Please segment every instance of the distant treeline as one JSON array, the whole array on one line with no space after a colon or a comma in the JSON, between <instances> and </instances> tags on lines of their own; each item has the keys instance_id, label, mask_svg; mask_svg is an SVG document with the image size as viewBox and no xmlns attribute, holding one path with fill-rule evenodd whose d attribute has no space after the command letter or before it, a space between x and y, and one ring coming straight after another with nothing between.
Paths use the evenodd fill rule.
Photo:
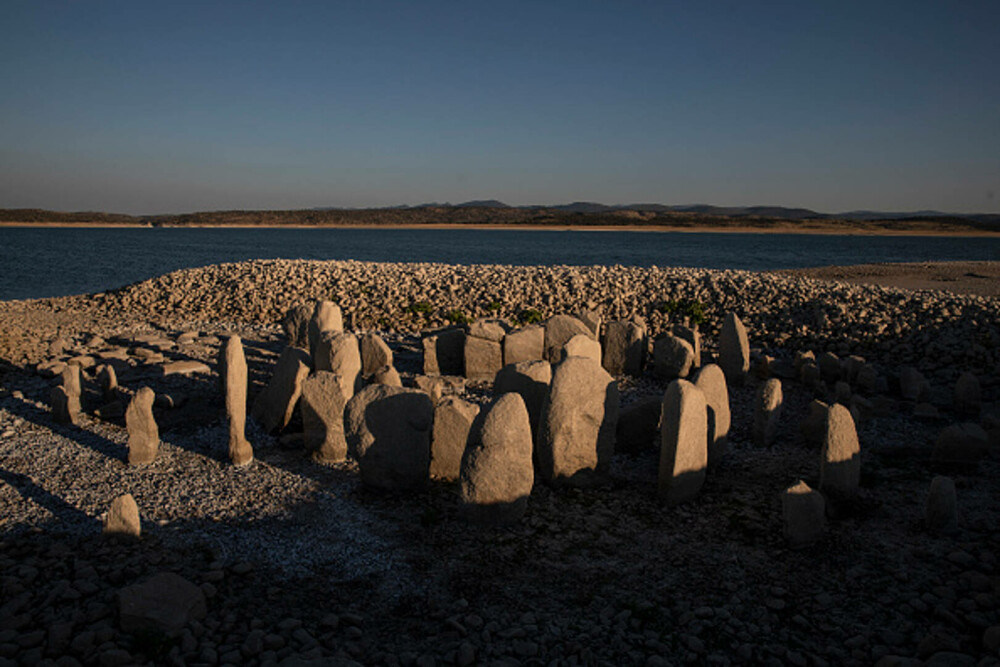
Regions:
<instances>
[{"instance_id":1,"label":"distant treeline","mask_svg":"<svg viewBox=\"0 0 1000 667\"><path fill-rule=\"evenodd\" d=\"M453 224L478 225L518 225L599 227L616 226L714 228L798 228L804 230L841 230L846 233L865 231L1000 231L1000 216L995 220L974 220L962 217L938 216L923 218L881 219L839 219L821 215L814 218L791 218L763 215L722 215L690 212L635 210L630 209L595 212L570 211L544 207L524 207L421 206L404 208L342 209L318 209L275 211L216 211L171 215L135 216L98 212L59 212L36 209L0 209L0 222L174 226L375 226Z\"/></svg>"}]
</instances>

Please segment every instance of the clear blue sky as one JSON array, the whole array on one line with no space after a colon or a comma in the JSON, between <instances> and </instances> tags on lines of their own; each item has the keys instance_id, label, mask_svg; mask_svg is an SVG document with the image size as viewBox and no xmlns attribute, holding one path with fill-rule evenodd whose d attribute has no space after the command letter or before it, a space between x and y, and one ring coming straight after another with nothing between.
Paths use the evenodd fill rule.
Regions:
<instances>
[{"instance_id":1,"label":"clear blue sky","mask_svg":"<svg viewBox=\"0 0 1000 667\"><path fill-rule=\"evenodd\" d=\"M357 207L495 198L514 204L587 201L788 205L833 212L855 209L1000 212L1000 0L940 2L699 2L418 2L53 2L4 1L0 62L0 206L157 213L233 208Z\"/></svg>"}]
</instances>

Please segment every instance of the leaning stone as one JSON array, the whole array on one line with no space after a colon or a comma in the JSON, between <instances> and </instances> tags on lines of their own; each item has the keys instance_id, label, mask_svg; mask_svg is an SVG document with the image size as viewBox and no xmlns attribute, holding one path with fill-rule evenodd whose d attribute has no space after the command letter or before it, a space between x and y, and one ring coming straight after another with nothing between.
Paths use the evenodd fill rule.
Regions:
<instances>
[{"instance_id":1,"label":"leaning stone","mask_svg":"<svg viewBox=\"0 0 1000 667\"><path fill-rule=\"evenodd\" d=\"M838 404L833 404L828 408L824 422L820 479L820 491L829 499L836 501L850 500L857 495L860 477L860 449L854 422L847 408Z\"/></svg>"},{"instance_id":2,"label":"leaning stone","mask_svg":"<svg viewBox=\"0 0 1000 667\"><path fill-rule=\"evenodd\" d=\"M946 534L957 532L957 503L956 488L952 478L943 476L935 476L931 483L925 510L925 524L929 532Z\"/></svg>"},{"instance_id":3,"label":"leaning stone","mask_svg":"<svg viewBox=\"0 0 1000 667\"><path fill-rule=\"evenodd\" d=\"M723 371L717 364L709 364L700 369L694 379L695 386L702 391L706 399L708 423L708 464L710 468L716 466L725 456L728 450L728 436L731 425L731 414L728 391Z\"/></svg>"},{"instance_id":4,"label":"leaning stone","mask_svg":"<svg viewBox=\"0 0 1000 667\"><path fill-rule=\"evenodd\" d=\"M359 340L362 365L361 373L363 377L368 377L385 367L393 365L393 353L383 339L375 333L370 332L360 336Z\"/></svg>"},{"instance_id":5,"label":"leaning stone","mask_svg":"<svg viewBox=\"0 0 1000 667\"><path fill-rule=\"evenodd\" d=\"M286 347L279 358L269 383L254 401L251 413L254 418L266 432L271 433L281 430L289 423L301 393L301 383L308 375L311 369L311 361L307 352L298 348Z\"/></svg>"},{"instance_id":6,"label":"leaning stone","mask_svg":"<svg viewBox=\"0 0 1000 667\"><path fill-rule=\"evenodd\" d=\"M315 309L315 303L309 302L290 308L286 313L282 321L282 327L288 340L288 346L304 349L308 349L309 345L308 327L309 321Z\"/></svg>"},{"instance_id":7,"label":"leaning stone","mask_svg":"<svg viewBox=\"0 0 1000 667\"><path fill-rule=\"evenodd\" d=\"M691 347L693 352L693 367L700 368L702 363L701 358L701 337L697 323L690 326L679 324L672 328L673 335L687 341Z\"/></svg>"},{"instance_id":8,"label":"leaning stone","mask_svg":"<svg viewBox=\"0 0 1000 667\"><path fill-rule=\"evenodd\" d=\"M668 385L662 404L661 429L661 447L658 480L658 493L662 501L670 505L684 502L696 496L704 483L708 459L707 405L704 394L696 386L685 380L675 380Z\"/></svg>"},{"instance_id":9,"label":"leaning stone","mask_svg":"<svg viewBox=\"0 0 1000 667\"><path fill-rule=\"evenodd\" d=\"M423 345L423 374L428 375L456 375L461 376L465 375L464 361L465 332L460 329L445 329L424 337L422 341Z\"/></svg>"},{"instance_id":10,"label":"leaning stone","mask_svg":"<svg viewBox=\"0 0 1000 667\"><path fill-rule=\"evenodd\" d=\"M502 348L501 343L487 339L470 336L466 336L464 346L464 359L465 375L468 379L477 380L492 379L502 366Z\"/></svg>"},{"instance_id":11,"label":"leaning stone","mask_svg":"<svg viewBox=\"0 0 1000 667\"><path fill-rule=\"evenodd\" d=\"M152 631L175 637L192 621L203 619L207 612L205 596L200 588L177 574L162 572L154 575L145 582L126 587L117 593L119 623L122 631L128 633Z\"/></svg>"},{"instance_id":12,"label":"leaning stone","mask_svg":"<svg viewBox=\"0 0 1000 667\"><path fill-rule=\"evenodd\" d=\"M989 449L989 436L979 425L971 422L967 422L950 426L942 430L936 439L932 457L937 462L945 463L974 465L985 456Z\"/></svg>"},{"instance_id":13,"label":"leaning stone","mask_svg":"<svg viewBox=\"0 0 1000 667\"><path fill-rule=\"evenodd\" d=\"M955 411L960 414L971 415L978 415L982 405L980 385L979 381L975 375L967 371L960 376L957 381L954 390L953 406Z\"/></svg>"},{"instance_id":14,"label":"leaning stone","mask_svg":"<svg viewBox=\"0 0 1000 667\"><path fill-rule=\"evenodd\" d=\"M813 400L807 407L807 413L800 425L800 431L806 444L821 448L825 432L825 426L827 414L829 407L826 403L818 400Z\"/></svg>"},{"instance_id":15,"label":"leaning stone","mask_svg":"<svg viewBox=\"0 0 1000 667\"><path fill-rule=\"evenodd\" d=\"M103 364L97 370L96 380L101 389L104 400L108 402L118 399L118 386L117 375L114 367L109 364Z\"/></svg>"},{"instance_id":16,"label":"leaning stone","mask_svg":"<svg viewBox=\"0 0 1000 667\"><path fill-rule=\"evenodd\" d=\"M397 387L403 387L401 378L397 370L393 366L389 365L376 370L369 378L369 383Z\"/></svg>"},{"instance_id":17,"label":"leaning stone","mask_svg":"<svg viewBox=\"0 0 1000 667\"><path fill-rule=\"evenodd\" d=\"M349 400L360 387L362 379L361 375L362 367L361 356L357 338L354 334L340 331L326 331L321 334L316 343L313 353L314 366L316 370L325 370L335 373L340 379L341 389L345 402Z\"/></svg>"},{"instance_id":18,"label":"leaning stone","mask_svg":"<svg viewBox=\"0 0 1000 667\"><path fill-rule=\"evenodd\" d=\"M318 370L311 374L302 381L299 405L303 424L303 434L305 449L315 461L322 463L331 463L345 460L347 453L347 446L344 433L344 412L345 402L341 388L340 378L336 374L329 371Z\"/></svg>"},{"instance_id":19,"label":"leaning stone","mask_svg":"<svg viewBox=\"0 0 1000 667\"><path fill-rule=\"evenodd\" d=\"M787 489L782 495L782 509L784 524L784 537L789 546L794 549L806 547L817 542L822 538L825 528L826 521L825 500L822 494L810 488L805 482L800 480L797 484Z\"/></svg>"},{"instance_id":20,"label":"leaning stone","mask_svg":"<svg viewBox=\"0 0 1000 667\"><path fill-rule=\"evenodd\" d=\"M237 466L248 465L253 459L253 450L245 435L245 429L248 381L248 373L242 341L239 336L234 335L229 337L224 347L220 348L220 373L222 381L228 427L229 442L228 447L230 461Z\"/></svg>"},{"instance_id":21,"label":"leaning stone","mask_svg":"<svg viewBox=\"0 0 1000 667\"><path fill-rule=\"evenodd\" d=\"M745 328L739 317L735 313L731 312L726 315L721 328L719 340L719 364L726 376L727 382L731 385L737 385L742 383L750 365L748 336Z\"/></svg>"},{"instance_id":22,"label":"leaning stone","mask_svg":"<svg viewBox=\"0 0 1000 667\"><path fill-rule=\"evenodd\" d=\"M413 378L415 386L429 395L433 404L437 404L445 395L460 395L464 393L465 389L465 378L454 376L446 376L442 375L434 376L418 375Z\"/></svg>"},{"instance_id":23,"label":"leaning stone","mask_svg":"<svg viewBox=\"0 0 1000 667\"><path fill-rule=\"evenodd\" d=\"M462 457L465 451L471 427L480 410L479 406L461 399L456 396L448 396L441 400L434 409L434 419L431 446L430 477L450 481L458 479L460 473Z\"/></svg>"},{"instance_id":24,"label":"leaning stone","mask_svg":"<svg viewBox=\"0 0 1000 667\"><path fill-rule=\"evenodd\" d=\"M508 329L507 324L501 320L491 319L480 319L473 322L469 327L468 336L479 338L499 343L503 341Z\"/></svg>"},{"instance_id":25,"label":"leaning stone","mask_svg":"<svg viewBox=\"0 0 1000 667\"><path fill-rule=\"evenodd\" d=\"M367 486L385 490L408 490L422 488L428 482L430 458L430 440L434 411L429 397L422 391L377 385L369 385L356 394L345 406L345 434L350 455L358 461L361 480Z\"/></svg>"},{"instance_id":26,"label":"leaning stone","mask_svg":"<svg viewBox=\"0 0 1000 667\"><path fill-rule=\"evenodd\" d=\"M544 356L545 330L542 326L530 325L523 328L507 333L503 340L503 350L504 364L509 365L524 361L542 360Z\"/></svg>"},{"instance_id":27,"label":"leaning stone","mask_svg":"<svg viewBox=\"0 0 1000 667\"><path fill-rule=\"evenodd\" d=\"M506 523L518 520L523 516L533 484L532 439L528 413L521 397L513 392L502 395L478 415L471 429L467 447L461 463L460 484L460 496L464 512L473 520L485 523Z\"/></svg>"},{"instance_id":28,"label":"leaning stone","mask_svg":"<svg viewBox=\"0 0 1000 667\"><path fill-rule=\"evenodd\" d=\"M315 354L316 347L324 333L331 332L342 332L344 328L341 309L337 304L326 300L317 300L311 317L308 324L309 351Z\"/></svg>"},{"instance_id":29,"label":"leaning stone","mask_svg":"<svg viewBox=\"0 0 1000 667\"><path fill-rule=\"evenodd\" d=\"M754 428L753 432L755 444L760 447L769 447L773 445L777 432L777 426L781 414L783 402L783 394L780 380L773 378L763 383L756 394Z\"/></svg>"},{"instance_id":30,"label":"leaning stone","mask_svg":"<svg viewBox=\"0 0 1000 667\"><path fill-rule=\"evenodd\" d=\"M162 368L162 372L164 376L177 375L189 375L193 373L211 373L211 368L205 363L193 360L182 360L164 364Z\"/></svg>"},{"instance_id":31,"label":"leaning stone","mask_svg":"<svg viewBox=\"0 0 1000 667\"><path fill-rule=\"evenodd\" d=\"M637 376L641 374L645 356L645 330L633 322L617 320L609 322L605 328L605 333L602 351L602 365L612 376L629 375Z\"/></svg>"},{"instance_id":32,"label":"leaning stone","mask_svg":"<svg viewBox=\"0 0 1000 667\"><path fill-rule=\"evenodd\" d=\"M581 334L577 334L570 339L562 348L562 358L573 356L578 356L592 359L600 364L601 362L601 346L599 342L591 337Z\"/></svg>"},{"instance_id":33,"label":"leaning stone","mask_svg":"<svg viewBox=\"0 0 1000 667\"><path fill-rule=\"evenodd\" d=\"M132 537L139 537L141 532L141 525L138 507L131 494L125 494L117 497L112 501L103 524L103 534L111 536Z\"/></svg>"},{"instance_id":34,"label":"leaning stone","mask_svg":"<svg viewBox=\"0 0 1000 667\"><path fill-rule=\"evenodd\" d=\"M582 486L594 484L602 479L614 450L614 440L619 408L619 393L616 381L593 360L581 357L569 357L554 367L550 386L540 417L537 454L540 476L549 483Z\"/></svg>"},{"instance_id":35,"label":"leaning stone","mask_svg":"<svg viewBox=\"0 0 1000 667\"><path fill-rule=\"evenodd\" d=\"M648 399L631 404L621 410L616 428L616 452L631 454L635 454L655 449L659 435L659 431L662 408L661 398L653 397Z\"/></svg>"},{"instance_id":36,"label":"leaning stone","mask_svg":"<svg viewBox=\"0 0 1000 667\"><path fill-rule=\"evenodd\" d=\"M545 359L554 364L560 361L563 346L574 336L578 334L583 334L591 337L595 337L591 329L578 319L569 315L562 314L550 317L545 323L544 327L545 331L544 339L545 353Z\"/></svg>"},{"instance_id":37,"label":"leaning stone","mask_svg":"<svg viewBox=\"0 0 1000 667\"><path fill-rule=\"evenodd\" d=\"M687 377L693 364L694 358L694 353L690 344L683 339L670 335L666 335L657 339L653 345L654 374L664 380L670 380Z\"/></svg>"},{"instance_id":38,"label":"leaning stone","mask_svg":"<svg viewBox=\"0 0 1000 667\"><path fill-rule=\"evenodd\" d=\"M529 415L532 436L537 436L542 410L552 377L552 367L547 361L533 360L507 365L498 372L494 380L493 393L497 395L513 392L519 394L524 402Z\"/></svg>"},{"instance_id":39,"label":"leaning stone","mask_svg":"<svg viewBox=\"0 0 1000 667\"><path fill-rule=\"evenodd\" d=\"M148 387L142 387L134 395L126 411L126 423L128 434L128 464L143 464L152 462L157 455L159 444L159 431L152 412L152 408L155 397L154 391Z\"/></svg>"}]
</instances>

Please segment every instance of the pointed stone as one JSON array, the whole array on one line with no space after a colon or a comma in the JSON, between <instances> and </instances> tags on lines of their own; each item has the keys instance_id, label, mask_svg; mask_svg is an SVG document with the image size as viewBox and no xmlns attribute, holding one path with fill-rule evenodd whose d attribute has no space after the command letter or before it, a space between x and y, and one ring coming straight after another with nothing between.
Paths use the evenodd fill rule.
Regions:
<instances>
[{"instance_id":1,"label":"pointed stone","mask_svg":"<svg viewBox=\"0 0 1000 667\"><path fill-rule=\"evenodd\" d=\"M60 383L51 393L51 400L54 418L57 422L67 424L79 424L81 419L81 391L80 366L73 364L68 364L62 369Z\"/></svg>"},{"instance_id":2,"label":"pointed stone","mask_svg":"<svg viewBox=\"0 0 1000 667\"><path fill-rule=\"evenodd\" d=\"M241 338L237 334L229 337L226 343L220 350L220 359L219 370L222 381L228 429L228 449L230 461L237 466L248 465L253 459L253 450L245 435L245 429L248 383L248 370Z\"/></svg>"},{"instance_id":3,"label":"pointed stone","mask_svg":"<svg viewBox=\"0 0 1000 667\"><path fill-rule=\"evenodd\" d=\"M787 489L782 495L782 509L784 525L784 537L789 546L794 549L804 548L819 541L822 537L825 529L826 521L825 499L822 494L810 488L805 482L800 480L797 484Z\"/></svg>"},{"instance_id":4,"label":"pointed stone","mask_svg":"<svg viewBox=\"0 0 1000 667\"><path fill-rule=\"evenodd\" d=\"M721 328L719 342L719 364L726 376L727 383L731 385L738 385L743 382L746 374L750 367L749 343L746 329L739 317L731 312L726 315Z\"/></svg>"},{"instance_id":5,"label":"pointed stone","mask_svg":"<svg viewBox=\"0 0 1000 667\"><path fill-rule=\"evenodd\" d=\"M602 365L612 376L628 375L637 376L641 374L643 364L645 360L645 330L634 322L624 321L612 321L607 324L602 349Z\"/></svg>"},{"instance_id":6,"label":"pointed stone","mask_svg":"<svg viewBox=\"0 0 1000 667\"><path fill-rule=\"evenodd\" d=\"M152 408L155 398L155 393L150 387L142 387L136 392L128 406L125 417L128 434L128 464L145 464L154 461L158 451L159 443L159 431L152 412Z\"/></svg>"},{"instance_id":7,"label":"pointed stone","mask_svg":"<svg viewBox=\"0 0 1000 667\"><path fill-rule=\"evenodd\" d=\"M664 396L661 420L661 447L658 480L658 492L661 500L669 505L675 505L689 500L697 495L704 483L708 461L708 429L707 406L704 394L693 384L685 380L675 380L669 384Z\"/></svg>"},{"instance_id":8,"label":"pointed stone","mask_svg":"<svg viewBox=\"0 0 1000 667\"><path fill-rule=\"evenodd\" d=\"M361 386L361 380L362 362L357 338L354 334L338 331L326 331L321 334L316 345L313 356L316 370L323 370L335 373L340 379L342 392L345 402L349 400Z\"/></svg>"},{"instance_id":9,"label":"pointed stone","mask_svg":"<svg viewBox=\"0 0 1000 667\"><path fill-rule=\"evenodd\" d=\"M115 498L110 506L103 525L103 534L110 536L131 537L139 537L141 533L141 523L138 508L136 502L131 494L125 494Z\"/></svg>"},{"instance_id":10,"label":"pointed stone","mask_svg":"<svg viewBox=\"0 0 1000 667\"><path fill-rule=\"evenodd\" d=\"M706 399L708 422L708 464L710 468L718 464L725 456L728 451L728 436L731 425L731 414L728 391L724 373L717 364L709 364L700 369L694 379L695 386L702 391Z\"/></svg>"},{"instance_id":11,"label":"pointed stone","mask_svg":"<svg viewBox=\"0 0 1000 667\"><path fill-rule=\"evenodd\" d=\"M462 460L466 447L471 427L480 410L478 405L468 402L456 396L446 396L435 407L431 451L430 474L432 478L450 481L458 479L460 473Z\"/></svg>"},{"instance_id":12,"label":"pointed stone","mask_svg":"<svg viewBox=\"0 0 1000 667\"><path fill-rule=\"evenodd\" d=\"M107 402L117 400L118 396L118 384L117 375L114 367L109 364L105 364L98 367L97 372L96 379L101 389L103 398Z\"/></svg>"},{"instance_id":13,"label":"pointed stone","mask_svg":"<svg viewBox=\"0 0 1000 667\"><path fill-rule=\"evenodd\" d=\"M827 410L823 431L822 454L820 476L820 491L829 499L836 501L850 500L857 495L860 477L860 450L854 421L848 409L840 404L833 404Z\"/></svg>"},{"instance_id":14,"label":"pointed stone","mask_svg":"<svg viewBox=\"0 0 1000 667\"><path fill-rule=\"evenodd\" d=\"M305 449L315 461L322 463L339 462L345 460L347 453L347 446L344 433L344 414L345 402L341 388L340 378L332 372L320 370L312 373L302 381L302 394L299 402L303 425Z\"/></svg>"},{"instance_id":15,"label":"pointed stone","mask_svg":"<svg viewBox=\"0 0 1000 667\"><path fill-rule=\"evenodd\" d=\"M326 300L317 300L313 312L308 324L309 350L314 353L317 345L322 335L328 332L342 332L344 327L341 309L337 304Z\"/></svg>"},{"instance_id":16,"label":"pointed stone","mask_svg":"<svg viewBox=\"0 0 1000 667\"><path fill-rule=\"evenodd\" d=\"M250 414L266 432L271 433L281 430L289 423L301 393L301 382L309 375L311 361L307 352L298 348L286 347L277 361L273 374L268 384L255 400Z\"/></svg>"},{"instance_id":17,"label":"pointed stone","mask_svg":"<svg viewBox=\"0 0 1000 667\"><path fill-rule=\"evenodd\" d=\"M362 376L367 378L387 366L393 366L393 353L383 339L375 333L370 332L360 336L359 340L362 363Z\"/></svg>"},{"instance_id":18,"label":"pointed stone","mask_svg":"<svg viewBox=\"0 0 1000 667\"><path fill-rule=\"evenodd\" d=\"M759 447L769 447L773 445L777 432L783 404L783 396L781 382L775 378L771 378L762 384L756 393L755 402L755 412L753 436L755 444Z\"/></svg>"}]
</instances>

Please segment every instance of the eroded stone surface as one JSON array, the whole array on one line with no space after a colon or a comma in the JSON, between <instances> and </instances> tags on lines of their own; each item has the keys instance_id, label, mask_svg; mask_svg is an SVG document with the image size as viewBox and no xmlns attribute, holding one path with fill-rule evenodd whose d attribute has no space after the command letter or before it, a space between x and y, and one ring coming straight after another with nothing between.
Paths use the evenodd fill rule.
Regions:
<instances>
[{"instance_id":1,"label":"eroded stone surface","mask_svg":"<svg viewBox=\"0 0 1000 667\"><path fill-rule=\"evenodd\" d=\"M663 410L661 418L661 448L658 481L658 491L661 500L670 505L675 505L689 500L697 495L704 482L708 460L708 428L707 405L704 394L693 384L685 380L675 380L669 384L663 399Z\"/></svg>"}]
</instances>

